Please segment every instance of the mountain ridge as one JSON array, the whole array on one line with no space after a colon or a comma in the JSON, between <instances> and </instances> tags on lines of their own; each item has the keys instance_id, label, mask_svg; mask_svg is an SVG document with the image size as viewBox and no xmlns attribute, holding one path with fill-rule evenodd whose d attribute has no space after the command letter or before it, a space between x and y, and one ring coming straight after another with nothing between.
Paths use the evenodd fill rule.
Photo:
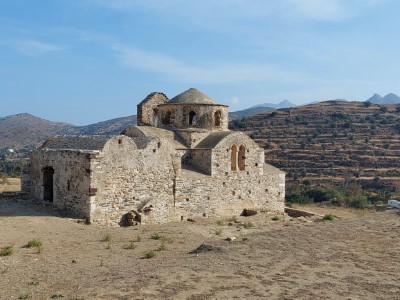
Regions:
<instances>
[{"instance_id":1,"label":"mountain ridge","mask_svg":"<svg viewBox=\"0 0 400 300\"><path fill-rule=\"evenodd\" d=\"M134 115L123 117L113 119L83 126L78 126L64 122L56 122L47 120L28 113L21 113L0 118L0 149L7 148L18 149L27 148L32 149L37 147L52 135L85 135L100 134L111 135L119 133L128 126L136 124L136 116Z\"/></svg>"},{"instance_id":2,"label":"mountain ridge","mask_svg":"<svg viewBox=\"0 0 400 300\"><path fill-rule=\"evenodd\" d=\"M397 95L393 93L389 93L385 96L383 97L380 95L376 93L373 96L366 100L366 102L370 102L376 104L399 104L400 102L400 97Z\"/></svg>"}]
</instances>

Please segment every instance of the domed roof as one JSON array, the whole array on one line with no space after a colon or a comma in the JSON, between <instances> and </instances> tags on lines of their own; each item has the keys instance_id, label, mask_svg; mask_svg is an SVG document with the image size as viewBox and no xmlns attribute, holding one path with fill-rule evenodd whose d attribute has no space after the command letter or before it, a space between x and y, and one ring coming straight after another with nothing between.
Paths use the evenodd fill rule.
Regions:
<instances>
[{"instance_id":1,"label":"domed roof","mask_svg":"<svg viewBox=\"0 0 400 300\"><path fill-rule=\"evenodd\" d=\"M186 91L176 96L167 102L174 104L174 103L179 104L217 104L213 99L194 88L191 88Z\"/></svg>"}]
</instances>

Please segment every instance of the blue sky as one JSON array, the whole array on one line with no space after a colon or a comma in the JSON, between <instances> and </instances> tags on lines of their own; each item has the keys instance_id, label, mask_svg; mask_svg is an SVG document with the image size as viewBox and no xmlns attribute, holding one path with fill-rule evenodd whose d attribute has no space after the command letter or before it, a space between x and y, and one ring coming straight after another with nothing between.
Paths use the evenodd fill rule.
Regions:
<instances>
[{"instance_id":1,"label":"blue sky","mask_svg":"<svg viewBox=\"0 0 400 300\"><path fill-rule=\"evenodd\" d=\"M384 95L390 92L400 94L399 58L400 40L400 1L390 0L166 0L0 0L0 117L23 112L27 112L49 120L83 125L136 113L136 104L153 91L163 92L170 98L191 87L197 88L221 103L229 104L232 111L267 102L278 102L285 99L298 104L331 99L365 100L375 92Z\"/></svg>"}]
</instances>

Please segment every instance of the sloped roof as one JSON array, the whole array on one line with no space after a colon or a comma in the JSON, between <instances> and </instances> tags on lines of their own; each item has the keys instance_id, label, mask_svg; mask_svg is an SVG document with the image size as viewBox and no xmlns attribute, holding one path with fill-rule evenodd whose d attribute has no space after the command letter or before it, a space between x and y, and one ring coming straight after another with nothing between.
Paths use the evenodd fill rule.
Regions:
<instances>
[{"instance_id":1,"label":"sloped roof","mask_svg":"<svg viewBox=\"0 0 400 300\"><path fill-rule=\"evenodd\" d=\"M167 102L170 104L190 104L188 103L195 104L217 104L213 99L201 92L194 88L191 88L186 91L176 96Z\"/></svg>"},{"instance_id":2,"label":"sloped roof","mask_svg":"<svg viewBox=\"0 0 400 300\"><path fill-rule=\"evenodd\" d=\"M231 131L223 131L221 132L217 132L211 133L198 144L195 148L206 149L211 149L216 147L220 141L229 135L235 132Z\"/></svg>"},{"instance_id":3,"label":"sloped roof","mask_svg":"<svg viewBox=\"0 0 400 300\"><path fill-rule=\"evenodd\" d=\"M137 145L141 145L140 141L136 141L137 133L140 132L144 136L148 138L164 138L168 140L176 148L187 148L183 140L173 131L168 130L160 128L148 126L132 126L125 129L121 134L131 137L135 141Z\"/></svg>"},{"instance_id":4,"label":"sloped roof","mask_svg":"<svg viewBox=\"0 0 400 300\"><path fill-rule=\"evenodd\" d=\"M156 99L162 103L164 103L168 101L168 97L163 93L159 92L152 92L143 100L138 104L141 105L151 100Z\"/></svg>"},{"instance_id":5,"label":"sloped roof","mask_svg":"<svg viewBox=\"0 0 400 300\"><path fill-rule=\"evenodd\" d=\"M104 136L96 135L94 136L55 136L48 139L43 144L40 148L45 149L55 149L62 150L60 149L66 150L64 149L73 150L102 150L107 141L112 137L110 136Z\"/></svg>"}]
</instances>

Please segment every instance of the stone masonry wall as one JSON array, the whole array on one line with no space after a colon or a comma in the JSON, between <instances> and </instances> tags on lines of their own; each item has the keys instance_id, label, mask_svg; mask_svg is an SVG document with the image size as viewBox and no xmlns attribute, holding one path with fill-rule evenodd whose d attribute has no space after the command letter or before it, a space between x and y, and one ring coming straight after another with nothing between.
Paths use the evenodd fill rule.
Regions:
<instances>
[{"instance_id":1,"label":"stone masonry wall","mask_svg":"<svg viewBox=\"0 0 400 300\"><path fill-rule=\"evenodd\" d=\"M70 150L60 150L56 151L50 150L38 150L31 156L30 163L30 172L31 181L30 194L36 199L43 199L44 195L43 179L43 169L46 167L54 167L53 186L53 205L58 208L67 210L77 217L87 218L90 214L89 192L90 186L90 160L92 154L86 151Z\"/></svg>"},{"instance_id":2,"label":"stone masonry wall","mask_svg":"<svg viewBox=\"0 0 400 300\"><path fill-rule=\"evenodd\" d=\"M160 122L158 123L158 127L162 127L185 128L201 128L209 130L228 130L228 110L225 105L207 104L170 104L166 103L158 106L158 114ZM189 125L189 114L191 111L196 112L197 120L196 124ZM220 125L215 127L214 115L217 111L221 112ZM165 124L166 115L171 113L169 125Z\"/></svg>"},{"instance_id":3,"label":"stone masonry wall","mask_svg":"<svg viewBox=\"0 0 400 300\"><path fill-rule=\"evenodd\" d=\"M174 189L176 168L177 164L174 150L171 144L165 139L152 139L145 149L138 149L132 139L126 136L118 136L110 140L105 146L101 156L91 162L94 172L92 185L98 187L98 193L92 200L92 207L91 222L116 225L127 212L133 210L141 215L141 224L162 223L175 220L173 211L174 203L173 193Z\"/></svg>"},{"instance_id":4,"label":"stone masonry wall","mask_svg":"<svg viewBox=\"0 0 400 300\"><path fill-rule=\"evenodd\" d=\"M213 149L212 156L212 176L224 176L237 174L238 176L243 175L250 175L256 177L263 174L264 155L264 151L252 140L245 134L237 132L235 132L226 137ZM236 171L232 171L231 167L232 151L232 145L237 145L237 157L239 157L239 148L241 145L245 146L245 170L240 170L238 165Z\"/></svg>"},{"instance_id":5,"label":"stone masonry wall","mask_svg":"<svg viewBox=\"0 0 400 300\"><path fill-rule=\"evenodd\" d=\"M189 218L204 216L211 217L227 217L235 215L240 215L243 209L249 209L275 211L281 213L284 209L285 183L285 176L282 172L263 175L259 176L231 174L226 176L219 177L196 174L189 174L183 171L182 175L176 181L176 211L177 217L185 220Z\"/></svg>"},{"instance_id":6,"label":"stone masonry wall","mask_svg":"<svg viewBox=\"0 0 400 300\"><path fill-rule=\"evenodd\" d=\"M137 104L137 123L138 125L142 125L153 126L153 115L158 113L157 112L157 106L161 104L165 103L169 100L168 99L165 94L154 92L156 93L152 93L145 98L138 106Z\"/></svg>"}]
</instances>

